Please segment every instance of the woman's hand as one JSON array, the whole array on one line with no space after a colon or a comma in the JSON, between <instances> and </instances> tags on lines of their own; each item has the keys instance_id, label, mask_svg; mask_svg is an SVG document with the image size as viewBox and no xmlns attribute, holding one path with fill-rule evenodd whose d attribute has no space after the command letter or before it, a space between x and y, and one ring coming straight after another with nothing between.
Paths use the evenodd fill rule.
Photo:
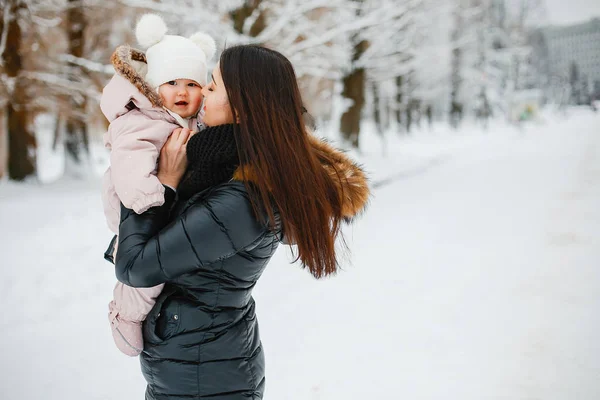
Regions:
<instances>
[{"instance_id":1,"label":"woman's hand","mask_svg":"<svg viewBox=\"0 0 600 400\"><path fill-rule=\"evenodd\" d=\"M161 150L158 162L158 170L157 177L161 183L172 187L176 188L181 180L187 168L187 160L186 149L187 141L192 137L193 133L188 128L179 128L174 130Z\"/></svg>"}]
</instances>

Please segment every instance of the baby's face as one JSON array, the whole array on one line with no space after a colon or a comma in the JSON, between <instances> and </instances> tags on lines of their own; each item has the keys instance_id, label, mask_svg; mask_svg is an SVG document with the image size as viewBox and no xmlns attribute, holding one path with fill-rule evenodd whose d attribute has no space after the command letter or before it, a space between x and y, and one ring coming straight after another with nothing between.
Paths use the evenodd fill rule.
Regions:
<instances>
[{"instance_id":1,"label":"baby's face","mask_svg":"<svg viewBox=\"0 0 600 400\"><path fill-rule=\"evenodd\" d=\"M159 88L159 93L166 108L174 112L183 118L188 118L196 115L201 105L203 98L202 89L196 81L185 79L178 79L162 84Z\"/></svg>"}]
</instances>

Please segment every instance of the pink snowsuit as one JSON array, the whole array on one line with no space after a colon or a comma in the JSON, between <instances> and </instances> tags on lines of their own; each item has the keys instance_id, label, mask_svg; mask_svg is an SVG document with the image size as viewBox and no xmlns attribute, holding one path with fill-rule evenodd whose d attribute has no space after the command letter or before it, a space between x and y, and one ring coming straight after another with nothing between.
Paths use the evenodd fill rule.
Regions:
<instances>
[{"instance_id":1,"label":"pink snowsuit","mask_svg":"<svg viewBox=\"0 0 600 400\"><path fill-rule=\"evenodd\" d=\"M104 89L100 103L102 111L110 123L108 130L104 136L104 145L111 150L110 165L103 177L102 200L108 226L117 235L120 219L120 203L140 214L154 206L158 206L164 204L164 187L156 176L157 160L161 149L173 130L180 127L176 118L163 108L158 94L142 79L145 72L144 54L125 46L120 46L113 55L112 60L116 73ZM118 282L114 289L114 300L111 304L111 314L128 321L142 322L153 306L164 285L147 288L133 288ZM187 128L197 131L197 119L193 118L186 121L178 119L188 124Z\"/></svg>"},{"instance_id":2,"label":"pink snowsuit","mask_svg":"<svg viewBox=\"0 0 600 400\"><path fill-rule=\"evenodd\" d=\"M175 118L162 108L154 107L147 98L124 77L115 74L103 91L101 102L101 109L110 123L108 130L104 136L104 145L111 150L110 166L104 174L103 185L103 201L105 214L109 228L117 235L120 219L120 203L140 214L150 208L164 204L164 188L155 175L158 157L161 149L173 130L180 127ZM196 119L190 119L188 129L197 130ZM134 105L133 109L128 109L128 104Z\"/></svg>"}]
</instances>

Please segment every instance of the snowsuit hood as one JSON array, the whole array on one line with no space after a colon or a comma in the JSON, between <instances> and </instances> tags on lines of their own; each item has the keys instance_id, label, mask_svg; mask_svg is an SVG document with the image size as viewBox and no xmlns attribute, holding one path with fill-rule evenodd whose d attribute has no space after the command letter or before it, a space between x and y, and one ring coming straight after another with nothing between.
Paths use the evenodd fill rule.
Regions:
<instances>
[{"instance_id":1,"label":"snowsuit hood","mask_svg":"<svg viewBox=\"0 0 600 400\"><path fill-rule=\"evenodd\" d=\"M103 112L109 122L130 111L129 104L132 103L137 108L141 110L162 109L163 105L162 101L156 90L149 84L144 79L147 69L146 58L144 53L131 47L126 45L121 45L115 50L111 58L116 73L104 89L100 105Z\"/></svg>"}]
</instances>

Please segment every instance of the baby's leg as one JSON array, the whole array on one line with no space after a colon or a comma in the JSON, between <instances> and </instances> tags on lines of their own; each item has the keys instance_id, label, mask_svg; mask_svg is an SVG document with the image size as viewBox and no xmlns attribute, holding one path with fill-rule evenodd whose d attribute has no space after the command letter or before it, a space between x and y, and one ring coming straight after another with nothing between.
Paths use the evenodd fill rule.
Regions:
<instances>
[{"instance_id":1,"label":"baby's leg","mask_svg":"<svg viewBox=\"0 0 600 400\"><path fill-rule=\"evenodd\" d=\"M114 300L109 303L109 320L111 324L114 341L118 348L124 353L131 356L136 356L140 354L143 348L143 341L141 324L156 302L156 298L161 292L163 288L163 284L149 288L133 288L122 283L118 282L115 286L114 291Z\"/></svg>"}]
</instances>

